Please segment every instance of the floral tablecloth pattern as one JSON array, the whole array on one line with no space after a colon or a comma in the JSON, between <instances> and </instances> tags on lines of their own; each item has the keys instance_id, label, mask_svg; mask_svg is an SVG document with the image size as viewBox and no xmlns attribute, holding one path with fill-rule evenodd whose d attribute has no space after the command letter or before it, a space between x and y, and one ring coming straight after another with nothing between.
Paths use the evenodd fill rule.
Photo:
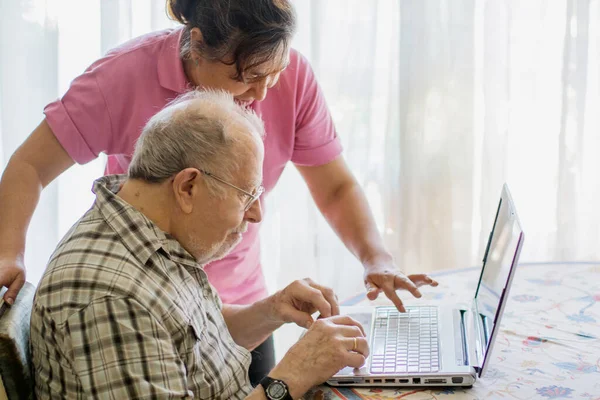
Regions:
<instances>
[{"instance_id":1,"label":"floral tablecloth pattern","mask_svg":"<svg viewBox=\"0 0 600 400\"><path fill-rule=\"evenodd\" d=\"M413 400L446 399L512 399L516 400L535 399L563 399L600 400L600 262L581 262L577 263L522 263L518 267L502 321L501 328L487 372L471 389L369 388L335 388L324 385L313 389L305 398L332 399L407 399ZM446 302L467 301L473 296L479 275L479 267L433 274L440 283L440 287L423 289L423 297L419 300L410 300L404 294L405 304L442 304ZM364 305L370 302L361 294L345 302L345 305ZM389 304L381 295L373 304Z\"/></svg>"}]
</instances>

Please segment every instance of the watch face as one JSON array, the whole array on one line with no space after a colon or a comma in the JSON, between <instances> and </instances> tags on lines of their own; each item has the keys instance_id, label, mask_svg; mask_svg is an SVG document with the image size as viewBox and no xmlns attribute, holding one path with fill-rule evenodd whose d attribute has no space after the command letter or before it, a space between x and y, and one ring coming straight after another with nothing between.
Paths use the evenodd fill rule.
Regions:
<instances>
[{"instance_id":1,"label":"watch face","mask_svg":"<svg viewBox=\"0 0 600 400\"><path fill-rule=\"evenodd\" d=\"M278 381L274 381L268 386L267 391L268 396L273 399L282 399L286 396L287 392L286 388L284 384Z\"/></svg>"}]
</instances>

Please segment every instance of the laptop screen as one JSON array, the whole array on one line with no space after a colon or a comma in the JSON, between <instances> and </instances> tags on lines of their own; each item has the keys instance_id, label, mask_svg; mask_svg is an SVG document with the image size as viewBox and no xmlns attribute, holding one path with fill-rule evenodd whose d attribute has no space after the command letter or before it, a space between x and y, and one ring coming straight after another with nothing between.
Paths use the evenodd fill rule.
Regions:
<instances>
[{"instance_id":1,"label":"laptop screen","mask_svg":"<svg viewBox=\"0 0 600 400\"><path fill-rule=\"evenodd\" d=\"M509 286L516 266L523 241L523 232L508 188L504 184L494 223L487 246L483 261L483 267L475 296L482 323L485 340L484 346L483 361L481 366L480 375L482 374L496 335L497 335L501 316L507 299Z\"/></svg>"}]
</instances>

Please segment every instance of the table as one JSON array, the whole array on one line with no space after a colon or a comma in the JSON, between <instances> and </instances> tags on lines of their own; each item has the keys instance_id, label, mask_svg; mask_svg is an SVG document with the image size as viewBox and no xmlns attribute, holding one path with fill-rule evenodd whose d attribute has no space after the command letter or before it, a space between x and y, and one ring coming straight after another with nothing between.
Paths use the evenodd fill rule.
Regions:
<instances>
[{"instance_id":1,"label":"table","mask_svg":"<svg viewBox=\"0 0 600 400\"><path fill-rule=\"evenodd\" d=\"M329 399L405 399L415 400L434 399L567 399L600 400L600 262L570 262L566 263L522 263L518 266L495 346L487 373L471 389L449 388L352 388L335 388L324 385L311 390L304 398ZM479 267L431 274L441 283L437 288L422 288L423 296L420 300L406 300L405 305L430 304L439 305L446 302L468 301L474 294L480 271ZM364 305L369 303L363 293L346 301L343 305ZM390 304L383 295L373 305Z\"/></svg>"}]
</instances>

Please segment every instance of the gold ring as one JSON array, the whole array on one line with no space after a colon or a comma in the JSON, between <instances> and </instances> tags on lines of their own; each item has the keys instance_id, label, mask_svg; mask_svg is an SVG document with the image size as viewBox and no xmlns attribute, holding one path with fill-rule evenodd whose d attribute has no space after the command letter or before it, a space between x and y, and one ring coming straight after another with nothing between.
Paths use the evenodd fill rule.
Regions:
<instances>
[{"instance_id":1,"label":"gold ring","mask_svg":"<svg viewBox=\"0 0 600 400\"><path fill-rule=\"evenodd\" d=\"M358 346L358 341L356 337L352 338L354 339L354 344L352 350L353 352L357 350Z\"/></svg>"}]
</instances>

